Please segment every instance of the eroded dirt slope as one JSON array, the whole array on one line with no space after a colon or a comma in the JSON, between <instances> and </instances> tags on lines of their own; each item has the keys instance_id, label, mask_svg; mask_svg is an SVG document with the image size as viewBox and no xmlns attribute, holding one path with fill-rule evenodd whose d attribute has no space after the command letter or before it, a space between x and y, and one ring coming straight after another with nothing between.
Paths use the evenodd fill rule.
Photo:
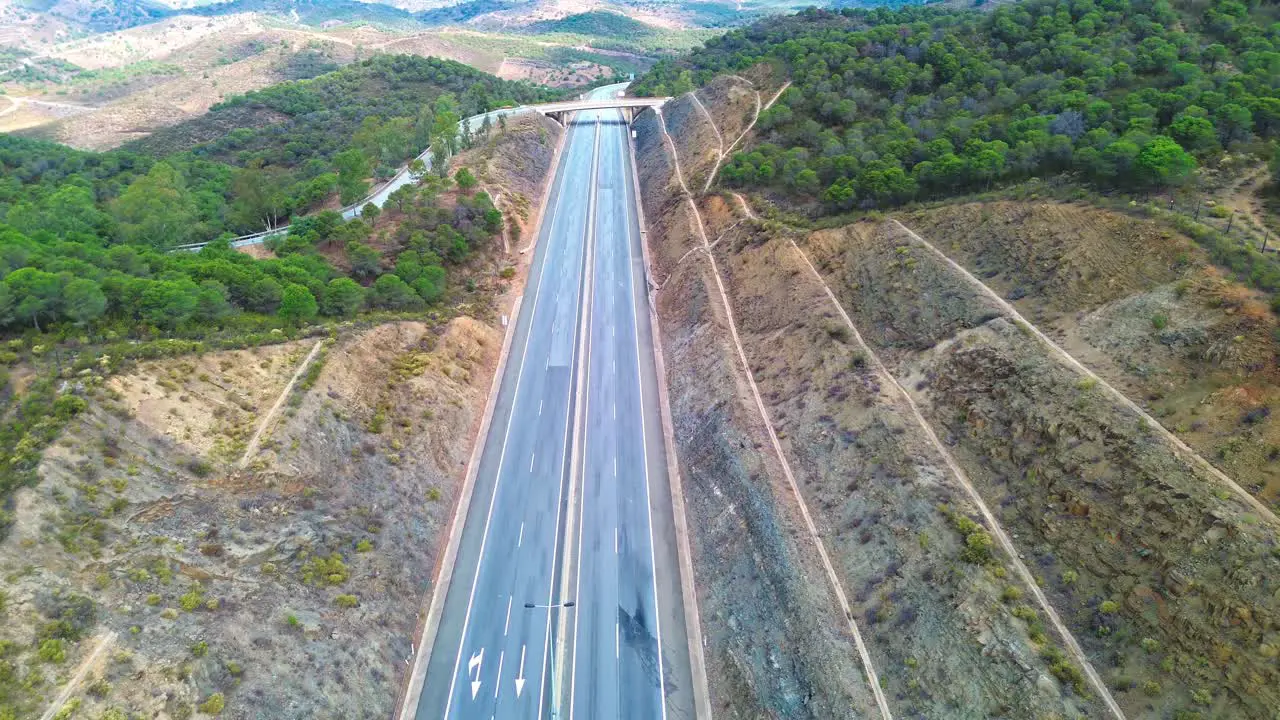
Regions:
<instances>
[{"instance_id":1,"label":"eroded dirt slope","mask_svg":"<svg viewBox=\"0 0 1280 720\"><path fill-rule=\"evenodd\" d=\"M227 717L360 717L390 713L417 619L418 602L432 572L441 530L447 521L470 447L455 439L468 436L481 410L502 338L498 329L461 317L442 327L400 322L349 336L325 350L317 373L294 389L281 418L245 471L236 469L244 437L263 417L314 341L150 363L112 381L91 408L46 455L38 488L20 491L16 526L0 548L10 606L5 640L34 644L37 630L75 606L78 632L96 637L116 633L107 661L73 696L91 716L109 707L178 718L215 693L224 693ZM92 645L65 640L68 663L75 663Z\"/></svg>"},{"instance_id":2,"label":"eroded dirt slope","mask_svg":"<svg viewBox=\"0 0 1280 720\"><path fill-rule=\"evenodd\" d=\"M1267 579L1280 569L1275 526L1211 476L1180 458L1141 418L1058 358L1023 328L1007 319L976 287L914 241L898 225L888 223L816 234L806 244L852 319L939 430L986 500L1035 566L1042 584L1127 712L1137 715L1200 712L1215 716L1266 717L1275 703L1276 586Z\"/></svg>"},{"instance_id":3,"label":"eroded dirt slope","mask_svg":"<svg viewBox=\"0 0 1280 720\"><path fill-rule=\"evenodd\" d=\"M1275 340L1276 319L1260 296L1225 279L1189 240L1155 223L1078 205L995 203L938 208L912 215L907 222L1019 308L1023 314L1098 373L1122 389L1209 460L1274 508L1280 500L1280 428L1271 411L1280 405L1280 379Z\"/></svg>"},{"instance_id":4,"label":"eroded dirt slope","mask_svg":"<svg viewBox=\"0 0 1280 720\"><path fill-rule=\"evenodd\" d=\"M923 433L897 389L882 378L859 347L788 237L772 235L754 222L730 231L716 248L752 370L801 482L804 496L836 558L841 582L851 590L855 615L872 650L873 661L898 715L934 717L1028 717L1096 715L1100 711L1072 692L1062 692L1029 631L1048 647L1062 648L1047 638L1033 603L1029 603L1030 590L1008 570L998 551L983 563L965 561L966 536L956 531L955 515L979 519L977 510ZM706 201L708 219L721 214L719 197Z\"/></svg>"}]
</instances>

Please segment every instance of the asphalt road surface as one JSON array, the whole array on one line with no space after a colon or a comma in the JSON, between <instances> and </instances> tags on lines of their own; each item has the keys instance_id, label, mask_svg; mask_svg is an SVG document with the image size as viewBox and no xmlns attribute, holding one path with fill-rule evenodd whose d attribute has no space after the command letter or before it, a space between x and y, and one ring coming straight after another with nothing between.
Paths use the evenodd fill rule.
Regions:
<instances>
[{"instance_id":1,"label":"asphalt road surface","mask_svg":"<svg viewBox=\"0 0 1280 720\"><path fill-rule=\"evenodd\" d=\"M485 438L474 492L416 712L418 720L441 718L659 718L692 716L687 648L660 420L627 126L618 110L580 112L571 124L549 200L489 433ZM593 96L604 97L617 88L597 90Z\"/></svg>"}]
</instances>

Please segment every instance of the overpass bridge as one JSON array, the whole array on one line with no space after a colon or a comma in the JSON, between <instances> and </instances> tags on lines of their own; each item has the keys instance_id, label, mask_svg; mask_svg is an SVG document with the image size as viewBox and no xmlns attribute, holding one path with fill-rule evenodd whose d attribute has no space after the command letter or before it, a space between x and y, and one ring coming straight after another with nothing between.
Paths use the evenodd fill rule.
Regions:
<instances>
[{"instance_id":1,"label":"overpass bridge","mask_svg":"<svg viewBox=\"0 0 1280 720\"><path fill-rule=\"evenodd\" d=\"M601 100L578 100L547 103L529 106L533 110L550 117L563 124L567 115L574 112L604 109L618 109L623 111L628 123L632 122L639 113L648 108L658 109L674 98L668 97L614 97Z\"/></svg>"}]
</instances>

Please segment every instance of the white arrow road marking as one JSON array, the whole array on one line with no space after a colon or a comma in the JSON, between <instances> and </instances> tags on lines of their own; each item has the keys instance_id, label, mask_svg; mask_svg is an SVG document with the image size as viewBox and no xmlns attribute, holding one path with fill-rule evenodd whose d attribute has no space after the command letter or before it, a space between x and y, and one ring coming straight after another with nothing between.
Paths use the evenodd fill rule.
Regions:
<instances>
[{"instance_id":1,"label":"white arrow road marking","mask_svg":"<svg viewBox=\"0 0 1280 720\"><path fill-rule=\"evenodd\" d=\"M517 698L519 698L521 694L525 681L524 676L525 650L526 648L522 644L519 672L515 680Z\"/></svg>"},{"instance_id":2,"label":"white arrow road marking","mask_svg":"<svg viewBox=\"0 0 1280 720\"><path fill-rule=\"evenodd\" d=\"M474 670L475 676L471 683L471 693L474 700L478 692L481 683L479 679L484 653L483 647L479 653L473 654L468 661L468 676L470 679Z\"/></svg>"}]
</instances>

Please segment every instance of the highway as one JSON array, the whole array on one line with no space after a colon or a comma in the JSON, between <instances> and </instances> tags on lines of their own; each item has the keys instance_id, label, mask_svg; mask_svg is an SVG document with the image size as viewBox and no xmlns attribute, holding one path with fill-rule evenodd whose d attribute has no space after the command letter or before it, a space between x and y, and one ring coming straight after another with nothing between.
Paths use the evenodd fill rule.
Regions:
<instances>
[{"instance_id":1,"label":"highway","mask_svg":"<svg viewBox=\"0 0 1280 720\"><path fill-rule=\"evenodd\" d=\"M692 716L689 664L652 349L652 341L628 136L619 110L582 111L571 124L548 201L490 428L481 453L474 487L415 713L419 720L442 718L659 718ZM593 97L604 98L617 87L595 90Z\"/></svg>"}]
</instances>

